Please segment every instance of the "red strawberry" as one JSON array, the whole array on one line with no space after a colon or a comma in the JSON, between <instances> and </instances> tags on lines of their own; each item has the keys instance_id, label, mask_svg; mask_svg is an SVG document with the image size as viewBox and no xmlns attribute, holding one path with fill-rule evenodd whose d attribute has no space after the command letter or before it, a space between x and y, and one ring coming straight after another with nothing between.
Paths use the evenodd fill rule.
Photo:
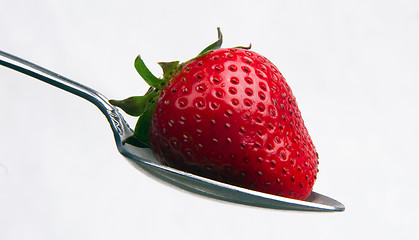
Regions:
<instances>
[{"instance_id":1,"label":"red strawberry","mask_svg":"<svg viewBox=\"0 0 419 240\"><path fill-rule=\"evenodd\" d=\"M222 38L220 32L220 39L204 51L196 58L182 65L176 62L161 64L165 72L163 79L157 79L146 69L141 59L137 59L137 68L142 76L146 78L151 76L152 87L144 97L134 97L121 102L115 101L111 102L134 115L142 115L136 128L136 135L143 142L150 145L157 158L176 168L224 182L267 193L303 200L309 196L317 175L318 155L304 124L294 96L281 73L268 59L247 49L239 48L221 49L213 50L221 45ZM132 113L130 107L138 110L136 114Z\"/></svg>"}]
</instances>

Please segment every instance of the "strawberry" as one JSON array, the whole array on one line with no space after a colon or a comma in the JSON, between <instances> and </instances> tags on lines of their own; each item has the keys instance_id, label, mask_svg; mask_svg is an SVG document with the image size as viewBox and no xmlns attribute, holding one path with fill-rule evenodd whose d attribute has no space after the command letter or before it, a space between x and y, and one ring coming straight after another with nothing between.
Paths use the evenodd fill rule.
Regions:
<instances>
[{"instance_id":1,"label":"strawberry","mask_svg":"<svg viewBox=\"0 0 419 240\"><path fill-rule=\"evenodd\" d=\"M169 166L209 178L266 193L302 200L306 199L310 194L318 172L318 155L302 119L295 97L285 79L276 66L263 56L243 47L220 49L222 36L219 30L219 40L208 47L195 58L185 63L173 62L160 64L163 69L163 78L156 78L148 70L139 56L136 60L135 65L139 73L152 86L145 96L133 97L120 101L111 100L112 104L120 107L131 115L140 115L135 131L135 137L145 145L151 147L156 157Z\"/></svg>"}]
</instances>

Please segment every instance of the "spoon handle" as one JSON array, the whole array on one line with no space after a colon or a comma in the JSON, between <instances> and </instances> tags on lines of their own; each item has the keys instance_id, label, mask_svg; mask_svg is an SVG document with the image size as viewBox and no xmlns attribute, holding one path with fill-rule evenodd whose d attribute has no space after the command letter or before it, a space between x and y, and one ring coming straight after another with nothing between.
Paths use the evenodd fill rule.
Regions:
<instances>
[{"instance_id":1,"label":"spoon handle","mask_svg":"<svg viewBox=\"0 0 419 240\"><path fill-rule=\"evenodd\" d=\"M71 93L83 98L91 102L101 109L105 108L110 111L113 107L109 104L107 99L103 95L96 91L90 88L79 83L73 81L65 77L41 67L35 64L10 54L2 51L0 51L0 64L4 66L25 74L47 83Z\"/></svg>"},{"instance_id":2,"label":"spoon handle","mask_svg":"<svg viewBox=\"0 0 419 240\"><path fill-rule=\"evenodd\" d=\"M115 135L116 141L120 140L127 130L126 125L123 119L119 114L116 108L109 103L107 98L97 91L93 89L71 80L63 76L46 69L35 64L0 50L0 65L4 66L30 76L47 83L85 99L97 106L107 118Z\"/></svg>"}]
</instances>

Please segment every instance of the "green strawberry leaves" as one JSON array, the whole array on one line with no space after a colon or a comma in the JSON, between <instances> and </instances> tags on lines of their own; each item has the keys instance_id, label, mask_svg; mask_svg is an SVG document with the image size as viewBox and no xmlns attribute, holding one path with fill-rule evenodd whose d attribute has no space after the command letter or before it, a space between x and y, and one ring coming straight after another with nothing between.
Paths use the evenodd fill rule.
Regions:
<instances>
[{"instance_id":1,"label":"green strawberry leaves","mask_svg":"<svg viewBox=\"0 0 419 240\"><path fill-rule=\"evenodd\" d=\"M113 105L118 107L122 109L123 111L132 116L139 116L144 113L147 107L153 99L157 97L157 93L156 91L152 91L143 96L135 96L122 100L110 100L109 102Z\"/></svg>"},{"instance_id":2,"label":"green strawberry leaves","mask_svg":"<svg viewBox=\"0 0 419 240\"><path fill-rule=\"evenodd\" d=\"M156 104L157 99L164 85L169 81L177 74L178 74L187 63L204 55L213 50L219 49L222 46L223 38L220 28L217 28L218 35L218 39L199 53L198 56L186 62L180 64L180 61L164 62L158 62L164 72L162 78L158 78L151 73L139 55L136 58L133 65L139 74L150 87L146 94L143 96L135 96L127 98L123 100L109 100L110 104L118 107L131 116L139 116L134 132L134 136L128 140L131 143L137 143L134 145L141 147L150 147L149 139L149 135L152 117Z\"/></svg>"},{"instance_id":3,"label":"green strawberry leaves","mask_svg":"<svg viewBox=\"0 0 419 240\"><path fill-rule=\"evenodd\" d=\"M164 84L164 81L161 79L154 76L147 67L144 62L141 58L139 54L136 59L135 58L134 65L137 71L140 75L147 83L150 87L155 87L153 88L161 89Z\"/></svg>"},{"instance_id":4,"label":"green strawberry leaves","mask_svg":"<svg viewBox=\"0 0 419 240\"><path fill-rule=\"evenodd\" d=\"M219 27L217 28L218 34L218 40L204 49L204 50L199 53L198 56L199 57L203 55L212 50L219 49L221 46L223 41L223 37L220 29Z\"/></svg>"},{"instance_id":5,"label":"green strawberry leaves","mask_svg":"<svg viewBox=\"0 0 419 240\"><path fill-rule=\"evenodd\" d=\"M143 143L148 146L150 146L149 139L149 131L151 124L152 116L155 108L156 102L155 102L148 105L147 106L144 112L141 116L137 122L134 132L134 136L135 136Z\"/></svg>"},{"instance_id":6,"label":"green strawberry leaves","mask_svg":"<svg viewBox=\"0 0 419 240\"><path fill-rule=\"evenodd\" d=\"M129 115L134 116L141 116L137 122L134 132L134 137L131 137L127 143L134 144L139 147L149 147L149 137L148 135L152 117L152 114L154 110L157 98L158 98L160 91L154 88L150 87L147 93L143 96L135 96L122 100L108 100L111 104L120 108Z\"/></svg>"}]
</instances>

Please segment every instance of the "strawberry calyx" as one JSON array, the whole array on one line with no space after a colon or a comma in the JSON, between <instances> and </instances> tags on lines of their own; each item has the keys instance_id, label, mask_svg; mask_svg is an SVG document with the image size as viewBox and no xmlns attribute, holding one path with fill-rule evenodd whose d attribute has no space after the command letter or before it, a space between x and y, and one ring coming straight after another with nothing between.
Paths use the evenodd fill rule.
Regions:
<instances>
[{"instance_id":1,"label":"strawberry calyx","mask_svg":"<svg viewBox=\"0 0 419 240\"><path fill-rule=\"evenodd\" d=\"M145 64L140 55L137 56L134 62L134 66L138 73L150 87L144 96L135 96L120 100L109 100L109 103L120 108L129 115L139 117L134 130L134 135L126 141L139 147L150 147L149 138L149 131L153 114L157 100L164 86L175 76L190 62L205 55L211 51L220 48L223 40L220 28L217 28L218 35L218 39L199 53L196 57L182 63L178 61L166 62L158 62L163 71L162 79L154 76Z\"/></svg>"}]
</instances>

